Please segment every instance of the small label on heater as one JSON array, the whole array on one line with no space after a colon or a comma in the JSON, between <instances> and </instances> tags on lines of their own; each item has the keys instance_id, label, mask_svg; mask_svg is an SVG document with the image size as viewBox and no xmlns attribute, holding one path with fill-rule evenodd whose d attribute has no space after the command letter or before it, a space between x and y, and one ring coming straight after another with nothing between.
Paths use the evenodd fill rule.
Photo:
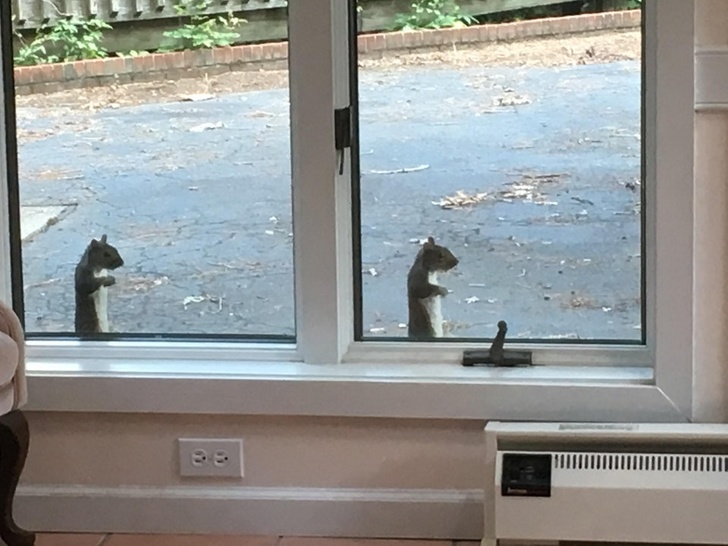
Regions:
<instances>
[{"instance_id":1,"label":"small label on heater","mask_svg":"<svg viewBox=\"0 0 728 546\"><path fill-rule=\"evenodd\" d=\"M551 454L515 453L504 453L502 460L501 491L502 496L545 497L550 497L551 487L551 478L552 458Z\"/></svg>"}]
</instances>

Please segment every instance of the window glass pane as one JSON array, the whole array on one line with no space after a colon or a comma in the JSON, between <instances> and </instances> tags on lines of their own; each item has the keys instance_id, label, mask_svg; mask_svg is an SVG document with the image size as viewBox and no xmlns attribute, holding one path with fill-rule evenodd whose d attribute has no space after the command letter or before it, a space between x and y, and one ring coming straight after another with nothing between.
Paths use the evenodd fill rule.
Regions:
<instances>
[{"instance_id":1,"label":"window glass pane","mask_svg":"<svg viewBox=\"0 0 728 546\"><path fill-rule=\"evenodd\" d=\"M540 340L643 342L642 316L641 149L642 35L638 2L562 2L508 12L488 12L493 3L436 1L416 0L411 11L392 16L380 2L361 0L358 71L360 158L361 335L364 339L407 338L410 314L415 318L414 334L432 335L428 325L444 324L441 335L464 338L494 338L499 320L508 321L508 338ZM426 252L420 262L415 259L428 237L450 250L459 262L436 281L449 291L440 300L442 320L428 302L439 292L428 273L438 268L424 261L431 260L446 269L455 263L447 253ZM392 33L379 30L390 25L423 32ZM602 10L625 7L618 16ZM581 31L562 35L563 28Z\"/></svg>"},{"instance_id":2,"label":"window glass pane","mask_svg":"<svg viewBox=\"0 0 728 546\"><path fill-rule=\"evenodd\" d=\"M286 2L281 0L245 5L204 0L179 0L175 2L122 0L113 3L88 0L60 4L38 0L20 0L15 3L17 105L26 326L29 334L85 333L106 322L93 314L106 305L110 331L123 334L293 336L294 326ZM115 284L96 290L113 276Z\"/></svg>"}]
</instances>

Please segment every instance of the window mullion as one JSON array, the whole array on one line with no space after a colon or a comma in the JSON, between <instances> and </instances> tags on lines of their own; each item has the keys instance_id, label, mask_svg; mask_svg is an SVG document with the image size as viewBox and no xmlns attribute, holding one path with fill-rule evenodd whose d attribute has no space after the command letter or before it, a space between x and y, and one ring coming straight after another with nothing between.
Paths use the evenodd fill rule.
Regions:
<instances>
[{"instance_id":1,"label":"window mullion","mask_svg":"<svg viewBox=\"0 0 728 546\"><path fill-rule=\"evenodd\" d=\"M307 2L290 2L289 7L289 48L291 92L291 126L293 189L294 257L296 283L296 325L299 350L307 363L339 363L352 338L352 289L350 195L348 169L340 176L334 139L334 109L348 104L346 6L341 0L311 0Z\"/></svg>"},{"instance_id":2,"label":"window mullion","mask_svg":"<svg viewBox=\"0 0 728 546\"><path fill-rule=\"evenodd\" d=\"M647 39L653 41L648 50L654 57L655 72L648 81L654 84L647 94L648 129L654 129L654 135L648 135L647 178L647 248L654 248L654 255L648 254L648 286L654 287L654 297L648 296L648 308L654 313L648 322L653 325L656 375L657 385L685 415L691 416L693 373L693 280L694 194L694 2L686 0L661 0L647 3L647 16L656 18Z\"/></svg>"}]
</instances>

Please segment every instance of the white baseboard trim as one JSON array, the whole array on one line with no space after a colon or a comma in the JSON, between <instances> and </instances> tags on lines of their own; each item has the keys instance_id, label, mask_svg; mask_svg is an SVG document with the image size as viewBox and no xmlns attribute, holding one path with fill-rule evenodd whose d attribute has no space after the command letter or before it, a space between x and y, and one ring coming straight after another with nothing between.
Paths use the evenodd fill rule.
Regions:
<instances>
[{"instance_id":1,"label":"white baseboard trim","mask_svg":"<svg viewBox=\"0 0 728 546\"><path fill-rule=\"evenodd\" d=\"M22 527L39 532L98 532L135 533L229 534L353 537L464 539L477 540L483 537L483 490L341 489L319 488L196 487L192 486L158 487L125 487L54 486L27 485L18 488L15 503L15 519Z\"/></svg>"}]
</instances>

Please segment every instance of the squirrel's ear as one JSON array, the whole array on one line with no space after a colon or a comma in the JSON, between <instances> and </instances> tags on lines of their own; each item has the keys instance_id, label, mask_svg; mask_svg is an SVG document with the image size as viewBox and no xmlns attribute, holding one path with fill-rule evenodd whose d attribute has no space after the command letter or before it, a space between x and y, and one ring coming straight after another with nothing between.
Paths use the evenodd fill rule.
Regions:
<instances>
[{"instance_id":1,"label":"squirrel's ear","mask_svg":"<svg viewBox=\"0 0 728 546\"><path fill-rule=\"evenodd\" d=\"M435 241L433 237L431 236L427 238L427 244L431 245L435 245Z\"/></svg>"},{"instance_id":2,"label":"squirrel's ear","mask_svg":"<svg viewBox=\"0 0 728 546\"><path fill-rule=\"evenodd\" d=\"M102 244L106 244L107 239L107 235L105 234L103 234L100 240L100 241Z\"/></svg>"}]
</instances>

